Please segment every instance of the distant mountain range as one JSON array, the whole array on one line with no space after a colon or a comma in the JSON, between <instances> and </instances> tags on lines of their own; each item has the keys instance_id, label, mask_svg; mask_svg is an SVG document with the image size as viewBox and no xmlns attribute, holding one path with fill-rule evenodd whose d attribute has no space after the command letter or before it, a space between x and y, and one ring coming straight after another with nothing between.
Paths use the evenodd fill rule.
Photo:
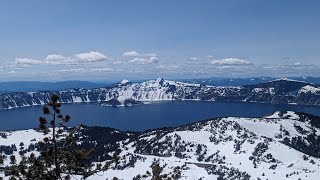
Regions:
<instances>
[{"instance_id":1,"label":"distant mountain range","mask_svg":"<svg viewBox=\"0 0 320 180\"><path fill-rule=\"evenodd\" d=\"M90 176L87 180L108 179L115 177L122 179L152 179L153 168L157 164L164 169L160 170L161 179L182 179L187 180L192 179L215 180L236 180L297 179L318 180L320 175L320 121L320 117L307 114L288 111L274 113L265 117L256 118L232 117L212 119L172 128L163 128L139 132L123 132L115 129L103 127L83 127L76 135L80 142L75 144L77 149L83 148L88 149L95 148L90 161L104 164L110 162L112 154L117 153L119 158L118 162L111 162L108 170ZM39 151L37 142L43 138L42 133L31 129L19 131L0 132L0 152L5 158L4 165L10 165L10 156L15 155L18 164L21 155ZM72 176L72 179L80 179L80 176ZM4 175L0 172L0 177Z\"/></svg>"},{"instance_id":2,"label":"distant mountain range","mask_svg":"<svg viewBox=\"0 0 320 180\"><path fill-rule=\"evenodd\" d=\"M260 103L281 104L320 105L320 89L319 85L309 83L301 81L286 79L279 79L254 85L249 85L234 87L225 87L186 83L166 80L160 78L156 80L152 80L140 83L132 83L127 80L109 87L87 89L85 88L76 88L57 91L42 91L22 92L6 93L0 95L0 110L15 108L38 105L42 105L49 101L51 94L56 93L60 95L62 103L75 103L88 102L99 103L104 106L124 106L138 104L150 101L194 100L224 102L253 102Z\"/></svg>"},{"instance_id":3,"label":"distant mountain range","mask_svg":"<svg viewBox=\"0 0 320 180\"><path fill-rule=\"evenodd\" d=\"M13 82L0 82L0 93L13 92L21 92L32 91L49 90L53 91L54 90L60 90L74 88L95 88L104 86L113 84L111 83L97 83L85 81L72 81L52 82L48 82L28 81L17 81Z\"/></svg>"},{"instance_id":4,"label":"distant mountain range","mask_svg":"<svg viewBox=\"0 0 320 180\"><path fill-rule=\"evenodd\" d=\"M87 89L111 86L117 82L110 80L109 81L101 82L77 81L72 81L50 82L28 81L1 82L0 83L0 93L15 92L40 91L55 91L68 89L75 88L83 88ZM200 84L214 86L237 86L252 85L262 83L266 83L273 80L280 79L278 78L265 77L245 78L223 78L214 77L210 78L204 78L196 79L198 78L190 79L176 79L176 81L196 84ZM320 84L320 77L291 77L287 79L308 82L306 83ZM134 80L131 82L143 82L149 80Z\"/></svg>"},{"instance_id":5,"label":"distant mountain range","mask_svg":"<svg viewBox=\"0 0 320 180\"><path fill-rule=\"evenodd\" d=\"M266 83L273 80L279 79L280 78L268 77L263 77L243 78L223 78L211 77L213 78L209 78L189 79L180 79L179 81L190 83L202 84L214 86L237 86L252 85L262 83ZM315 84L320 84L320 77L288 77L287 79L297 80L298 81L302 81Z\"/></svg>"}]
</instances>

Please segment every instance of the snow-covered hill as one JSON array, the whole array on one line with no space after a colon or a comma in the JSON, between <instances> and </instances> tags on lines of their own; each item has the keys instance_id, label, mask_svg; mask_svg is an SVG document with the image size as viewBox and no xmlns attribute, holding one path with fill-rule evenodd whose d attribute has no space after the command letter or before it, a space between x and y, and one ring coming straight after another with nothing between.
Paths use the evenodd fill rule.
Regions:
<instances>
[{"instance_id":1,"label":"snow-covered hill","mask_svg":"<svg viewBox=\"0 0 320 180\"><path fill-rule=\"evenodd\" d=\"M137 103L138 102L157 101L180 100L199 100L206 101L229 102L256 102L261 103L284 104L316 105L320 105L320 89L318 85L311 84L299 81L295 81L286 79L280 79L261 84L238 87L219 87L196 84L192 84L166 80L159 78L160 79L137 83L132 83L126 80L111 87L88 89L69 89L61 91L45 91L8 93L0 94L0 110L15 108L38 105L44 104L49 101L51 94L55 93L60 94L62 103L75 103L88 102L101 103L106 106L112 105L119 106L126 106L125 102Z\"/></svg>"},{"instance_id":2,"label":"snow-covered hill","mask_svg":"<svg viewBox=\"0 0 320 180\"><path fill-rule=\"evenodd\" d=\"M122 179L151 179L152 167L157 164L163 167L162 178L169 177L173 179L262 179L266 180L299 179L317 180L320 175L320 118L308 114L289 112L277 112L262 118L249 118L231 117L208 120L173 128L166 128L151 130L141 133L128 133L110 129L97 129L91 130L87 127L80 133L86 137L80 141L84 144L91 142L98 154L94 155L103 163L108 162L108 158L100 159L105 156L112 155L115 151L119 152L120 162L111 164L110 169L88 178L91 179L111 179L115 177ZM0 146L17 147L11 152L17 156L19 152L30 147L31 142L35 142L42 136L32 129L27 131L1 132ZM107 136L110 140L106 141Z\"/></svg>"}]
</instances>

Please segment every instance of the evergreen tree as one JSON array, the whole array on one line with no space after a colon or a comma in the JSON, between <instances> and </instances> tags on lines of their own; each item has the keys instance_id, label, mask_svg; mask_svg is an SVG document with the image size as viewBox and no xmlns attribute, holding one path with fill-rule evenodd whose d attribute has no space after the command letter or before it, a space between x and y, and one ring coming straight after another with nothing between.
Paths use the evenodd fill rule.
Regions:
<instances>
[{"instance_id":1,"label":"evergreen tree","mask_svg":"<svg viewBox=\"0 0 320 180\"><path fill-rule=\"evenodd\" d=\"M152 168L152 176L151 180L159 180L163 179L161 178L161 174L163 170L164 167L161 167L159 163L156 163Z\"/></svg>"},{"instance_id":2,"label":"evergreen tree","mask_svg":"<svg viewBox=\"0 0 320 180\"><path fill-rule=\"evenodd\" d=\"M0 153L0 165L3 165L4 162L2 153Z\"/></svg>"},{"instance_id":3,"label":"evergreen tree","mask_svg":"<svg viewBox=\"0 0 320 180\"><path fill-rule=\"evenodd\" d=\"M5 175L10 176L10 180L16 177L26 179L49 179L53 180L62 179L71 179L71 175L81 175L84 179L97 172L105 170L107 169L100 166L93 170L92 165L87 159L92 154L92 150L76 149L72 146L76 144L74 136L77 131L81 129L81 126L71 129L67 128L66 124L72 118L68 115L63 115L60 110L61 104L59 101L59 95L53 94L49 103L43 107L43 112L44 116L39 118L39 128L38 130L44 133L44 137L43 141L38 142L36 146L41 155L37 156L32 152L29 157L22 157L22 160L17 164L14 156L10 156L10 159L12 166L5 168Z\"/></svg>"}]
</instances>

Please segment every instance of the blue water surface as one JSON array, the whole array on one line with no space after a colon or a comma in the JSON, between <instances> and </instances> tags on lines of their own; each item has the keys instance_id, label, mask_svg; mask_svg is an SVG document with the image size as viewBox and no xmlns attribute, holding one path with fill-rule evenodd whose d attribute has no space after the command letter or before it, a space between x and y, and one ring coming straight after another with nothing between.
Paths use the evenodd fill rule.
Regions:
<instances>
[{"instance_id":1,"label":"blue water surface","mask_svg":"<svg viewBox=\"0 0 320 180\"><path fill-rule=\"evenodd\" d=\"M279 105L248 103L222 103L214 102L192 101L169 101L165 102L158 102L130 107L101 107L94 103L64 104L61 109L64 114L69 114L72 118L68 126L74 126L81 123L90 126L104 126L116 128L121 130L142 131L147 129L176 126L193 122L210 118L231 116L248 117L261 117L270 114L275 111L284 110L289 110L309 113L320 116L320 107L291 105ZM0 130L10 130L34 128L38 126L38 119L41 114L42 106L36 106L30 107L0 111Z\"/></svg>"}]
</instances>

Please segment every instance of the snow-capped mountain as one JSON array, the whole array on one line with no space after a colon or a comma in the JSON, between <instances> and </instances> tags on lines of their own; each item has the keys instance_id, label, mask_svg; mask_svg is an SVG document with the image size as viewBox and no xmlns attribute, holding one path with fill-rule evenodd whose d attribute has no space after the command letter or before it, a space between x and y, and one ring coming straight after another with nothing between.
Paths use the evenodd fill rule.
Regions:
<instances>
[{"instance_id":1,"label":"snow-capped mountain","mask_svg":"<svg viewBox=\"0 0 320 180\"><path fill-rule=\"evenodd\" d=\"M104 105L123 105L126 100L133 103L152 101L175 100L199 100L206 101L229 102L256 102L261 103L284 104L316 105L320 105L320 89L318 85L316 85L304 82L285 79L274 80L267 83L237 87L220 87L186 83L166 80L159 78L160 79L137 83L132 83L126 80L123 81L110 87L87 89L70 89L59 91L45 91L8 93L0 94L0 110L7 109L44 104L49 101L50 96L53 92L61 95L61 102L66 103L95 102L104 102Z\"/></svg>"},{"instance_id":2,"label":"snow-capped mountain","mask_svg":"<svg viewBox=\"0 0 320 180\"><path fill-rule=\"evenodd\" d=\"M116 151L119 155L119 162L111 164L110 168L106 171L90 177L87 179L111 179L115 177L122 179L151 179L152 167L158 163L163 169L161 173L163 178L180 179L258 179L265 180L300 179L317 180L320 175L320 117L313 116L308 114L287 111L279 112L260 118L246 118L234 117L220 118L198 122L174 128L165 128L147 131L142 133L124 132L109 128L97 127L83 127L79 134L81 141L77 146L82 147L94 147L95 151L93 161L104 163L109 161L111 155ZM0 151L7 156L14 154L19 162L19 154L29 153L37 150L36 142L41 139L42 134L34 130L27 130L23 131L1 132L0 141ZM5 165L9 163L7 158Z\"/></svg>"}]
</instances>

